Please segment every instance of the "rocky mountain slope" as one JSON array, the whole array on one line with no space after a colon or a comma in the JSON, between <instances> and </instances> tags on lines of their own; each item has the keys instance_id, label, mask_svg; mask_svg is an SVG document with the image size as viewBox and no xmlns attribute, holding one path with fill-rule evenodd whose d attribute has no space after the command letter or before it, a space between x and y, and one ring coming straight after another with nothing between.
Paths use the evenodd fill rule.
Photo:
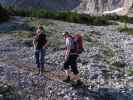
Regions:
<instances>
[{"instance_id":1,"label":"rocky mountain slope","mask_svg":"<svg viewBox=\"0 0 133 100\"><path fill-rule=\"evenodd\" d=\"M124 7L128 10L132 4L133 0L0 0L0 2L3 6L7 6L10 7L10 6L14 7L18 9L23 9L40 8L44 8L48 10L55 11L77 11L81 13L93 14L97 14L99 15L100 13L100 16L102 12L106 10L112 10L120 7Z\"/></svg>"},{"instance_id":2,"label":"rocky mountain slope","mask_svg":"<svg viewBox=\"0 0 133 100\"><path fill-rule=\"evenodd\" d=\"M132 6L129 11L129 15L128 13L129 17L133 17L133 6Z\"/></svg>"},{"instance_id":3,"label":"rocky mountain slope","mask_svg":"<svg viewBox=\"0 0 133 100\"><path fill-rule=\"evenodd\" d=\"M120 33L117 29L119 27L118 25L102 26L90 26L79 24L69 23L60 21L44 19L28 18L18 17L14 17L8 22L0 24L0 100L10 100L14 97L12 92L4 93L8 90L7 87L12 86L21 98L23 100L132 100L133 96L133 79L132 75L133 74L129 75L129 69L132 69L133 65L133 48L132 46L133 42L132 35L129 35L125 32ZM86 87L76 89L70 86L70 84L64 83L62 81L64 78L64 73L62 70L64 55L63 49L64 43L61 33L65 31L74 32L81 32L84 38L85 51L80 55L80 59L78 59L78 66L82 80L86 85ZM33 34L35 27L36 23L40 23L44 25L48 38L50 44L46 54L46 63L44 75L40 76L36 74L36 70L34 58L34 51L31 45L32 36L26 35L27 34ZM90 32L92 29L96 31L96 35L92 36ZM7 90L3 92L4 88ZM133 28L132 24L129 25Z\"/></svg>"}]
</instances>

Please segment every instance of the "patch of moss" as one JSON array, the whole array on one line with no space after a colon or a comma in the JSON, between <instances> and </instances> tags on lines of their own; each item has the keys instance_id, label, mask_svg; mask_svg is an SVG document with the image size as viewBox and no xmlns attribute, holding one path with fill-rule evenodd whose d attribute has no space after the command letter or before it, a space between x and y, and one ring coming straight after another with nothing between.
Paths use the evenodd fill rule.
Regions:
<instances>
[{"instance_id":1,"label":"patch of moss","mask_svg":"<svg viewBox=\"0 0 133 100\"><path fill-rule=\"evenodd\" d=\"M128 74L129 76L133 76L133 68L132 68L128 70Z\"/></svg>"},{"instance_id":2,"label":"patch of moss","mask_svg":"<svg viewBox=\"0 0 133 100\"><path fill-rule=\"evenodd\" d=\"M32 32L24 31L20 31L18 32L17 32L14 34L15 36L18 41L19 42L25 45L26 46L31 47L32 46L33 34Z\"/></svg>"},{"instance_id":3,"label":"patch of moss","mask_svg":"<svg viewBox=\"0 0 133 100\"><path fill-rule=\"evenodd\" d=\"M30 39L26 39L20 40L20 44L21 43L26 46L28 47L32 47L34 45L32 43L33 39L31 37Z\"/></svg>"},{"instance_id":4,"label":"patch of moss","mask_svg":"<svg viewBox=\"0 0 133 100\"><path fill-rule=\"evenodd\" d=\"M102 17L105 18L109 20L117 21L127 23L133 23L133 17L123 16L114 15L110 16L112 15L109 15Z\"/></svg>"},{"instance_id":5,"label":"patch of moss","mask_svg":"<svg viewBox=\"0 0 133 100\"><path fill-rule=\"evenodd\" d=\"M115 52L111 49L111 47L106 46L108 45L101 44L101 47L102 51L101 49L103 56L104 54L104 62L105 62L110 65L111 65L111 59L115 56Z\"/></svg>"},{"instance_id":6,"label":"patch of moss","mask_svg":"<svg viewBox=\"0 0 133 100\"><path fill-rule=\"evenodd\" d=\"M112 49L108 47L105 47L104 51L103 49L103 54L109 57L113 57L114 55L114 53Z\"/></svg>"},{"instance_id":7,"label":"patch of moss","mask_svg":"<svg viewBox=\"0 0 133 100\"><path fill-rule=\"evenodd\" d=\"M84 36L84 40L88 42L93 42L93 41L92 37L88 34L85 34Z\"/></svg>"},{"instance_id":8,"label":"patch of moss","mask_svg":"<svg viewBox=\"0 0 133 100\"><path fill-rule=\"evenodd\" d=\"M117 62L112 63L112 64L114 67L123 68L127 65L123 62L115 61Z\"/></svg>"},{"instance_id":9,"label":"patch of moss","mask_svg":"<svg viewBox=\"0 0 133 100\"><path fill-rule=\"evenodd\" d=\"M123 27L125 28L120 27L119 29L118 27L118 31L122 32L126 32L130 35L133 35L133 28Z\"/></svg>"},{"instance_id":10,"label":"patch of moss","mask_svg":"<svg viewBox=\"0 0 133 100\"><path fill-rule=\"evenodd\" d=\"M13 86L7 85L9 84L3 84L1 81L0 83L0 95L4 96L3 97L3 100L22 100L21 96L18 94L16 88Z\"/></svg>"},{"instance_id":11,"label":"patch of moss","mask_svg":"<svg viewBox=\"0 0 133 100\"><path fill-rule=\"evenodd\" d=\"M18 39L25 39L32 38L33 37L33 33L32 32L24 31L19 31L15 33L15 37Z\"/></svg>"}]
</instances>

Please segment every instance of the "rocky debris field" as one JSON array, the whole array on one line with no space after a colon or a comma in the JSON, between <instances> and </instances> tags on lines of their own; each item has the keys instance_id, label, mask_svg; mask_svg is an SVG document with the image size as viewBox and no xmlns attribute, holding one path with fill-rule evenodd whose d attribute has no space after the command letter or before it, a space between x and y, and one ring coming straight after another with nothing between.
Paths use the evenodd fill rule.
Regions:
<instances>
[{"instance_id":1,"label":"rocky debris field","mask_svg":"<svg viewBox=\"0 0 133 100\"><path fill-rule=\"evenodd\" d=\"M102 26L86 26L86 25L70 23L53 20L43 19L29 18L15 17L8 21L10 22L2 23L0 26L0 87L0 100L133 100L133 76L132 72L133 66L133 36L126 33L121 33L117 31L118 25ZM74 32L79 32L83 35L85 51L79 56L78 63L78 67L80 74L82 80L86 86L81 88L76 89L69 84L61 82L64 78L64 73L62 69L64 56L64 50L63 52L64 44L63 38L60 34L65 31ZM40 76L36 74L36 70L33 47L31 46L32 38L27 37L19 36L19 38L16 37L16 33L23 33L21 34L30 33L34 33L35 25L40 22L44 24L45 30L47 34L49 42L49 47L46 54L46 63L44 75ZM91 30L95 30L96 34L93 36L90 32ZM8 24L8 28L6 27Z\"/></svg>"}]
</instances>

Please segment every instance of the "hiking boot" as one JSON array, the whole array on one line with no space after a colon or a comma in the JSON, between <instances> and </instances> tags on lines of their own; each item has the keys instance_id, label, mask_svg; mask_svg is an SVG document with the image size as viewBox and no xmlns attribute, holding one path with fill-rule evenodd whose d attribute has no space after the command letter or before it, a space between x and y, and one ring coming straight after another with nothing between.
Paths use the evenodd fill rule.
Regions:
<instances>
[{"instance_id":1,"label":"hiking boot","mask_svg":"<svg viewBox=\"0 0 133 100\"><path fill-rule=\"evenodd\" d=\"M39 76L43 76L43 73L40 73Z\"/></svg>"},{"instance_id":2,"label":"hiking boot","mask_svg":"<svg viewBox=\"0 0 133 100\"><path fill-rule=\"evenodd\" d=\"M69 76L64 80L62 81L65 82L67 83L70 82L70 76Z\"/></svg>"},{"instance_id":3,"label":"hiking boot","mask_svg":"<svg viewBox=\"0 0 133 100\"><path fill-rule=\"evenodd\" d=\"M41 72L40 68L38 68L38 70L36 74L39 75Z\"/></svg>"},{"instance_id":4,"label":"hiking boot","mask_svg":"<svg viewBox=\"0 0 133 100\"><path fill-rule=\"evenodd\" d=\"M75 88L79 88L83 86L83 82L81 80L77 80L77 82L71 85Z\"/></svg>"},{"instance_id":5,"label":"hiking boot","mask_svg":"<svg viewBox=\"0 0 133 100\"><path fill-rule=\"evenodd\" d=\"M77 80L77 84L75 85L79 86L83 85L83 82L81 80Z\"/></svg>"},{"instance_id":6,"label":"hiking boot","mask_svg":"<svg viewBox=\"0 0 133 100\"><path fill-rule=\"evenodd\" d=\"M42 70L41 68L41 71L40 71L42 75L44 73L44 69Z\"/></svg>"},{"instance_id":7,"label":"hiking boot","mask_svg":"<svg viewBox=\"0 0 133 100\"><path fill-rule=\"evenodd\" d=\"M75 88L83 85L83 82L81 80L77 80L77 82L71 85L74 86Z\"/></svg>"}]
</instances>

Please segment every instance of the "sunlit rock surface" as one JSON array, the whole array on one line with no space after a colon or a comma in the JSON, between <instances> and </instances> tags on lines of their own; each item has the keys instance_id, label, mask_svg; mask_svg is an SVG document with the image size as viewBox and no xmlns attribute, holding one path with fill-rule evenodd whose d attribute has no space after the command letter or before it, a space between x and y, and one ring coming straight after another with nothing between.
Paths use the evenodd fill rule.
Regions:
<instances>
[{"instance_id":1,"label":"sunlit rock surface","mask_svg":"<svg viewBox=\"0 0 133 100\"><path fill-rule=\"evenodd\" d=\"M48 10L55 11L76 11L81 13L85 13L93 15L102 15L103 12L109 10L113 10L121 7L125 8L120 12L117 14L122 15L127 13L129 9L132 5L133 0L0 0L0 2L3 6L10 7L14 7L20 9L25 9L29 8L27 9L36 8L44 8Z\"/></svg>"}]
</instances>

